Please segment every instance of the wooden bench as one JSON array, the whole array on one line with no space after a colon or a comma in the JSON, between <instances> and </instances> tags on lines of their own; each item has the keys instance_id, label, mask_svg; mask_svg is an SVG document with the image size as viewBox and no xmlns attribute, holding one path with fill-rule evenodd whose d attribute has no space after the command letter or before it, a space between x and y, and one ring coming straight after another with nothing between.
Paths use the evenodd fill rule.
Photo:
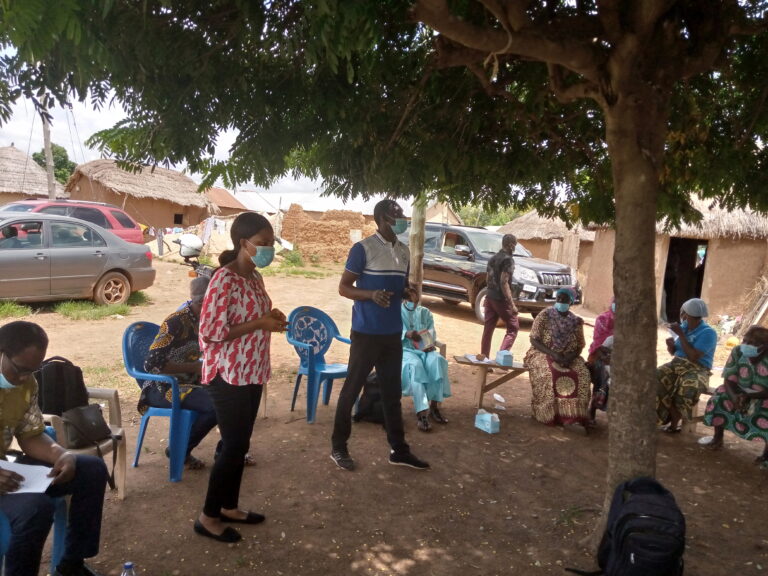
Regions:
<instances>
[{"instance_id":1,"label":"wooden bench","mask_svg":"<svg viewBox=\"0 0 768 576\"><path fill-rule=\"evenodd\" d=\"M484 394L528 371L528 370L522 363L514 362L512 366L503 366L493 362L483 362L470 360L465 356L454 356L454 360L459 364L468 365L479 368L478 372L477 387L477 409L482 408ZM493 368L494 373L499 372L500 376L490 381L487 381L488 375Z\"/></svg>"}]
</instances>

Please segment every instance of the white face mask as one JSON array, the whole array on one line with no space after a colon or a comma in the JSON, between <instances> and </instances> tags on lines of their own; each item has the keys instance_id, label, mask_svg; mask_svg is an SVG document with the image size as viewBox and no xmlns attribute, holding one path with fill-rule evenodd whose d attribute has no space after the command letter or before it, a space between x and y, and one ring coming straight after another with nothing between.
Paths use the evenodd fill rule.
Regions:
<instances>
[{"instance_id":1,"label":"white face mask","mask_svg":"<svg viewBox=\"0 0 768 576\"><path fill-rule=\"evenodd\" d=\"M0 389L12 389L16 387L2 374L1 367L0 370ZM0 355L0 366L2 365L2 361L5 357L4 353L3 355Z\"/></svg>"}]
</instances>

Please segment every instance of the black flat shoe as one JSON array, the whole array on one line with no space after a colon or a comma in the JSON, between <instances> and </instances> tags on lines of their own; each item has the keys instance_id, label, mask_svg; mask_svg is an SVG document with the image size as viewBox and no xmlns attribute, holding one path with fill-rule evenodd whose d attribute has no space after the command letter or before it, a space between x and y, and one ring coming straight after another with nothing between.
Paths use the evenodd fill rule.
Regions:
<instances>
[{"instance_id":1,"label":"black flat shoe","mask_svg":"<svg viewBox=\"0 0 768 576\"><path fill-rule=\"evenodd\" d=\"M265 516L261 514L248 511L246 518L232 518L227 516L223 514L219 517L222 522L230 523L257 524L264 522Z\"/></svg>"},{"instance_id":2,"label":"black flat shoe","mask_svg":"<svg viewBox=\"0 0 768 576\"><path fill-rule=\"evenodd\" d=\"M236 530L231 527L226 527L224 531L221 534L217 535L207 530L199 520L196 520L194 524L194 531L198 534L221 542L230 543L234 543L240 541L242 538L241 534Z\"/></svg>"}]
</instances>

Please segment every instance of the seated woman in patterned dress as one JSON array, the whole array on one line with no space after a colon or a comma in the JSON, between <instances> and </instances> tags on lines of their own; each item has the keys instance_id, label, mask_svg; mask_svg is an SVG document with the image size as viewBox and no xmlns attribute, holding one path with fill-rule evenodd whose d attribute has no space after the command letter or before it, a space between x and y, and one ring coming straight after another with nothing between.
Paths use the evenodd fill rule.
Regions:
<instances>
[{"instance_id":1,"label":"seated woman in patterned dress","mask_svg":"<svg viewBox=\"0 0 768 576\"><path fill-rule=\"evenodd\" d=\"M702 319L708 316L707 304L702 299L694 298L683 303L680 314L681 322L668 325L669 330L675 334L677 338L667 338L666 342L669 353L674 356L672 361L657 368L657 418L662 431L673 433L680 432L682 419L691 420L692 409L698 402L701 393L707 390L717 339L716 331Z\"/></svg>"},{"instance_id":2,"label":"seated woman in patterned dress","mask_svg":"<svg viewBox=\"0 0 768 576\"><path fill-rule=\"evenodd\" d=\"M756 459L756 463L768 466L768 329L753 325L747 330L741 345L734 347L723 371L723 384L719 386L707 404L703 424L714 427L714 436L702 438L699 443L713 449L720 449L723 445L723 436L726 429L747 440L760 439L765 443L764 453Z\"/></svg>"},{"instance_id":3,"label":"seated woman in patterned dress","mask_svg":"<svg viewBox=\"0 0 768 576\"><path fill-rule=\"evenodd\" d=\"M531 347L526 354L524 364L528 368L532 392L532 411L535 419L547 425L580 424L586 427L590 425L588 409L590 400L590 376L585 362L580 355L585 346L583 319L572 313L569 309L574 300L573 294L566 287L556 291L556 301L553 306L544 310L536 316L530 334Z\"/></svg>"}]
</instances>

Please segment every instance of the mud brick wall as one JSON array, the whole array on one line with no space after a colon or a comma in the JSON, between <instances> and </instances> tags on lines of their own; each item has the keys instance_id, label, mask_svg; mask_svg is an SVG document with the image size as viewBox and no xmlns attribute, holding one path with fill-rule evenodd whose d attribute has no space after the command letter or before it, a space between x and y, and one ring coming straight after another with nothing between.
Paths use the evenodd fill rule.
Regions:
<instances>
[{"instance_id":1,"label":"mud brick wall","mask_svg":"<svg viewBox=\"0 0 768 576\"><path fill-rule=\"evenodd\" d=\"M339 210L332 210L323 214L320 220L316 220L307 215L303 209L298 204L292 204L285 216L282 226L282 234L284 238L293 243L306 259L316 258L323 261L345 262L351 244L350 230L362 230L361 237L365 237L374 233L376 229L375 225L367 222L362 214L358 212Z\"/></svg>"}]
</instances>

